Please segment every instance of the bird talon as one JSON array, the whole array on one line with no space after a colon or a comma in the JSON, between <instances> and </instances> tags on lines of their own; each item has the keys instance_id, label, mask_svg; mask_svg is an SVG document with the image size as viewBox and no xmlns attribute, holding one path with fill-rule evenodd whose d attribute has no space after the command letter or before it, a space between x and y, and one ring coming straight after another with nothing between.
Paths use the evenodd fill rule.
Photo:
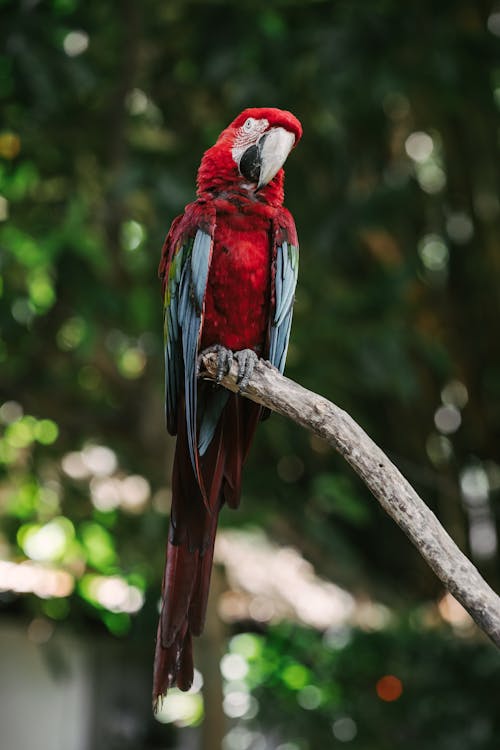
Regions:
<instances>
[{"instance_id":1,"label":"bird talon","mask_svg":"<svg viewBox=\"0 0 500 750\"><path fill-rule=\"evenodd\" d=\"M220 384L222 380L230 371L233 360L233 352L229 349L221 345L217 344L204 349L198 357L198 370L203 357L203 356L210 353L215 353L217 357L216 383Z\"/></svg>"},{"instance_id":2,"label":"bird talon","mask_svg":"<svg viewBox=\"0 0 500 750\"><path fill-rule=\"evenodd\" d=\"M245 349L235 353L234 357L237 361L238 365L238 372L237 383L241 392L246 389L251 378L256 365L259 359L255 351L249 349Z\"/></svg>"}]
</instances>

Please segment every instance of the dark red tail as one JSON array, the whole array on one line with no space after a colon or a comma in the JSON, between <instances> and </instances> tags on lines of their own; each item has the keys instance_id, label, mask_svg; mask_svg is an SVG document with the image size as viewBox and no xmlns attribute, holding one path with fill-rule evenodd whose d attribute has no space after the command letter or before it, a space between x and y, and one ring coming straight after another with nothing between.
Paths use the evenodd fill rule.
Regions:
<instances>
[{"instance_id":1,"label":"dark red tail","mask_svg":"<svg viewBox=\"0 0 500 750\"><path fill-rule=\"evenodd\" d=\"M194 473L189 454L184 413L181 409L172 478L172 504L165 570L162 587L162 605L157 634L154 666L153 701L155 709L161 696L174 684L182 690L189 690L193 679L192 635L199 636L203 629L207 605L218 516L224 501L231 507L237 507L240 495L242 466L246 458L254 432L261 414L261 407L232 394L225 407L208 450L200 459L201 474L206 492L206 503Z\"/></svg>"}]
</instances>

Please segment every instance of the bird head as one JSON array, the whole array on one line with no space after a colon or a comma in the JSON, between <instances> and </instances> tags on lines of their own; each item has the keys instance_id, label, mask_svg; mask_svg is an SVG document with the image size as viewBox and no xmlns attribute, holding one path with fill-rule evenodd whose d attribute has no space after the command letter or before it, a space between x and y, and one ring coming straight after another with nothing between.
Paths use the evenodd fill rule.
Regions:
<instances>
[{"instance_id":1,"label":"bird head","mask_svg":"<svg viewBox=\"0 0 500 750\"><path fill-rule=\"evenodd\" d=\"M277 191L265 191L275 180L275 186L282 194L283 172L282 167L291 150L301 138L302 128L297 118L288 111L272 108L251 108L245 110L221 133L214 146L204 154L198 175L198 192L220 193L231 188L252 193L272 193Z\"/></svg>"}]
</instances>

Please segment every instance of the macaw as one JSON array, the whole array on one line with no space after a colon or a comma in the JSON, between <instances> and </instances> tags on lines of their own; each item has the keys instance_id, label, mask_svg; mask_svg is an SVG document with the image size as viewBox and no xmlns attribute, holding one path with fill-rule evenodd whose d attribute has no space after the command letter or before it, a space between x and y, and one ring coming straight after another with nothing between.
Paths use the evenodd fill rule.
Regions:
<instances>
[{"instance_id":1,"label":"macaw","mask_svg":"<svg viewBox=\"0 0 500 750\"><path fill-rule=\"evenodd\" d=\"M283 205L284 161L302 136L302 125L290 112L272 108L253 108L244 110L223 132L202 158L197 177L197 197L172 224L163 247L159 269L164 303L164 320L167 430L177 437L172 478L172 504L154 666L153 699L155 707L171 685L188 691L193 681L192 635L201 635L205 619L218 515L224 503L235 509L239 504L242 470L256 426L263 415L263 408L213 383L197 379L199 354L206 349L218 352L218 382L236 359L240 389L245 389L258 356L264 358L283 373L287 353L298 268L298 242L293 217Z\"/></svg>"}]
</instances>

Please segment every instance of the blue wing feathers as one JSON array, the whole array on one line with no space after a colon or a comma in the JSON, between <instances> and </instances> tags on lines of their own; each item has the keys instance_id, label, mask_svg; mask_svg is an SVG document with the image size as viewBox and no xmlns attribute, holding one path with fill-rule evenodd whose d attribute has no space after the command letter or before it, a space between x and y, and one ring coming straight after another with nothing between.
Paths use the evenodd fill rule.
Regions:
<instances>
[{"instance_id":1,"label":"blue wing feathers","mask_svg":"<svg viewBox=\"0 0 500 750\"><path fill-rule=\"evenodd\" d=\"M226 389L219 388L211 393L210 397L205 405L205 409L201 417L198 446L200 456L204 455L210 444L221 415L230 395Z\"/></svg>"},{"instance_id":2,"label":"blue wing feathers","mask_svg":"<svg viewBox=\"0 0 500 750\"><path fill-rule=\"evenodd\" d=\"M199 230L196 235L192 250L191 259L191 270L194 294L197 310L201 312L205 295L206 286L208 274L212 240L210 236Z\"/></svg>"},{"instance_id":3,"label":"blue wing feathers","mask_svg":"<svg viewBox=\"0 0 500 750\"><path fill-rule=\"evenodd\" d=\"M213 237L208 233L200 229L195 229L192 237L187 239L175 249L169 265L165 303L165 341L166 407L169 430L175 433L177 428L177 412L182 390L184 391L186 425L190 456L194 471L198 476L197 419L197 356L202 322L204 301L212 251ZM205 441L208 434L205 429Z\"/></svg>"},{"instance_id":4,"label":"blue wing feathers","mask_svg":"<svg viewBox=\"0 0 500 750\"><path fill-rule=\"evenodd\" d=\"M298 246L290 243L285 238L275 247L275 259L274 294L275 306L270 333L269 360L280 372L284 371L285 363L289 340L293 311L293 305L298 272Z\"/></svg>"}]
</instances>

